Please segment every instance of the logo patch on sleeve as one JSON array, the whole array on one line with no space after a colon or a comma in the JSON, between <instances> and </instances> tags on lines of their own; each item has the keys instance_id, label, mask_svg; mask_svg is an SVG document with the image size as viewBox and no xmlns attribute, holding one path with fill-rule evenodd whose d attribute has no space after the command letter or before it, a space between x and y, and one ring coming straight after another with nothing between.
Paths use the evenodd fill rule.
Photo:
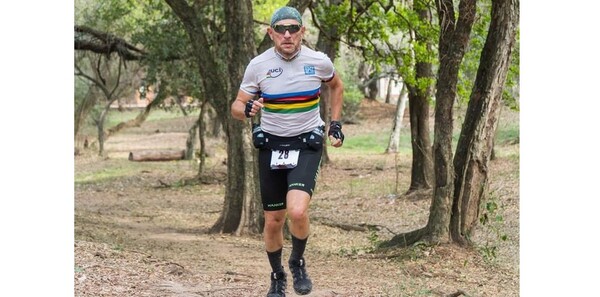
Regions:
<instances>
[{"instance_id":1,"label":"logo patch on sleeve","mask_svg":"<svg viewBox=\"0 0 600 297\"><path fill-rule=\"evenodd\" d=\"M311 65L305 65L304 67L304 71L305 75L315 75L315 66Z\"/></svg>"}]
</instances>

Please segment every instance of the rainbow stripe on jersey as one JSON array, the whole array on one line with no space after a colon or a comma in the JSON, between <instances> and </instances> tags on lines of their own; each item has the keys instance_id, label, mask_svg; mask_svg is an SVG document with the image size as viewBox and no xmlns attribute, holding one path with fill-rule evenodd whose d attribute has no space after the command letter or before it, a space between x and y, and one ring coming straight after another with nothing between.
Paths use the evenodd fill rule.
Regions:
<instances>
[{"instance_id":1,"label":"rainbow stripe on jersey","mask_svg":"<svg viewBox=\"0 0 600 297\"><path fill-rule=\"evenodd\" d=\"M262 93L262 97L264 98L264 111L276 113L286 113L284 114L304 112L319 108L320 98L320 89L310 90L310 91L279 94L272 94Z\"/></svg>"}]
</instances>

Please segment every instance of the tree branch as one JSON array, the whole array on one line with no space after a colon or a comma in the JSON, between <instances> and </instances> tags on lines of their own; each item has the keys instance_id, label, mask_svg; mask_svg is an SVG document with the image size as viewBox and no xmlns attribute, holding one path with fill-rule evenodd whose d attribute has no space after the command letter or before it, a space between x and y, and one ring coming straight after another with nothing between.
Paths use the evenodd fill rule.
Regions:
<instances>
[{"instance_id":1,"label":"tree branch","mask_svg":"<svg viewBox=\"0 0 600 297\"><path fill-rule=\"evenodd\" d=\"M109 56L113 53L117 53L123 60L139 60L146 56L146 52L133 46L123 39L108 33L95 30L86 26L81 26L75 25L74 29L75 31L75 39L74 44L75 50L91 51L95 53L102 54Z\"/></svg>"}]
</instances>

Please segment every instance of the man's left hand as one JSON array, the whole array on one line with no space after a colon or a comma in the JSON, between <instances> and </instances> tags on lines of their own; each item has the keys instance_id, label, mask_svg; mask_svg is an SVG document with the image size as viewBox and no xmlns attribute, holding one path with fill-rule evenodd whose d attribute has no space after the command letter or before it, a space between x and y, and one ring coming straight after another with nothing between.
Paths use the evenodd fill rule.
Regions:
<instances>
[{"instance_id":1,"label":"man's left hand","mask_svg":"<svg viewBox=\"0 0 600 297\"><path fill-rule=\"evenodd\" d=\"M345 138L343 133L342 132L342 124L338 121L331 121L328 134L330 141L334 147L339 147L343 145L344 138Z\"/></svg>"}]
</instances>

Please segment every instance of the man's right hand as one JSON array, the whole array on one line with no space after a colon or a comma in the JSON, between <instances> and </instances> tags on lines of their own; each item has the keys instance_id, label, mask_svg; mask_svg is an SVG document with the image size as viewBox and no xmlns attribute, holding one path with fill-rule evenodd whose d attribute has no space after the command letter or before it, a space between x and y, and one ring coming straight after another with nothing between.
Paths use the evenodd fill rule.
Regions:
<instances>
[{"instance_id":1,"label":"man's right hand","mask_svg":"<svg viewBox=\"0 0 600 297\"><path fill-rule=\"evenodd\" d=\"M244 113L247 118L255 116L264 106L263 103L264 99L262 98L257 99L259 100L250 100L246 103Z\"/></svg>"}]
</instances>

